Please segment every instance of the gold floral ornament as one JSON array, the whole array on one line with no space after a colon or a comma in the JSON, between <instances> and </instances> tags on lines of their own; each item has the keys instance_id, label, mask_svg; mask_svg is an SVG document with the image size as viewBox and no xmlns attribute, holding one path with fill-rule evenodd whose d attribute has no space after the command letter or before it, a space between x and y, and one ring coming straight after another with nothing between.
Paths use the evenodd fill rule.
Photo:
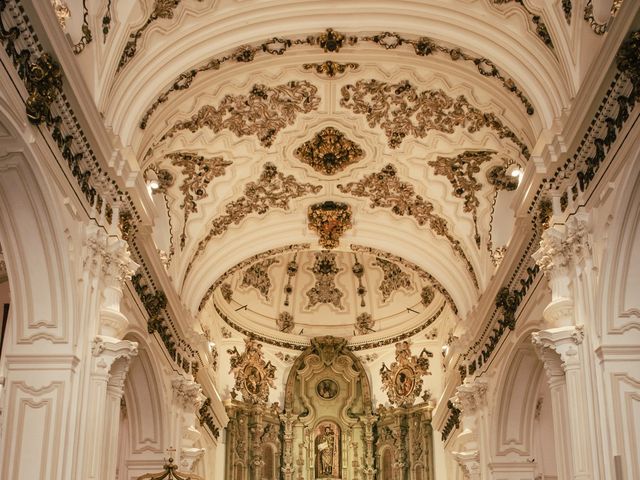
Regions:
<instances>
[{"instance_id":1,"label":"gold floral ornament","mask_svg":"<svg viewBox=\"0 0 640 480\"><path fill-rule=\"evenodd\" d=\"M303 68L306 70L315 70L317 74L322 74L326 75L331 78L335 77L337 74L341 74L346 72L348 68L355 70L359 68L359 64L352 62L342 63L334 62L330 60L327 60L321 63L311 63L303 64Z\"/></svg>"},{"instance_id":2,"label":"gold floral ornament","mask_svg":"<svg viewBox=\"0 0 640 480\"><path fill-rule=\"evenodd\" d=\"M50 54L44 53L33 62L27 62L25 71L26 87L29 95L26 101L26 111L28 119L32 124L38 125L45 121L49 126L53 124L54 120L49 106L56 100L62 89L62 72L58 63L54 60Z\"/></svg>"},{"instance_id":3,"label":"gold floral ornament","mask_svg":"<svg viewBox=\"0 0 640 480\"><path fill-rule=\"evenodd\" d=\"M408 135L418 138L425 138L431 130L452 134L458 128L466 129L470 134L485 128L493 130L499 137L511 140L527 159L530 155L527 147L494 113L484 112L471 105L463 95L453 98L440 89L419 91L408 80L393 84L373 79L358 81L354 84L349 84L342 87L340 105L358 114L364 114L370 127L379 127L383 129L388 139L389 148L397 148Z\"/></svg>"},{"instance_id":4,"label":"gold floral ornament","mask_svg":"<svg viewBox=\"0 0 640 480\"><path fill-rule=\"evenodd\" d=\"M281 312L278 316L276 320L277 325L279 330L283 332L288 333L292 331L295 325L293 316L288 312Z\"/></svg>"},{"instance_id":5,"label":"gold floral ornament","mask_svg":"<svg viewBox=\"0 0 640 480\"><path fill-rule=\"evenodd\" d=\"M270 299L271 281L269 277L268 271L271 265L279 263L276 258L268 258L252 265L244 271L242 282L242 286L247 286L255 288L266 300Z\"/></svg>"},{"instance_id":6,"label":"gold floral ornament","mask_svg":"<svg viewBox=\"0 0 640 480\"><path fill-rule=\"evenodd\" d=\"M343 309L341 298L345 295L335 284L335 278L341 270L338 266L335 259L335 253L328 251L322 251L315 254L315 261L312 270L316 280L314 286L306 294L309 300L307 309L311 308L320 303L330 304L339 309Z\"/></svg>"},{"instance_id":7,"label":"gold floral ornament","mask_svg":"<svg viewBox=\"0 0 640 480\"><path fill-rule=\"evenodd\" d=\"M350 206L340 202L326 201L318 204L311 205L308 210L308 214L309 228L317 233L320 237L319 242L323 248L330 249L337 247L339 244L339 238L344 232L352 227L351 218L352 214Z\"/></svg>"},{"instance_id":8,"label":"gold floral ornament","mask_svg":"<svg viewBox=\"0 0 640 480\"><path fill-rule=\"evenodd\" d=\"M208 234L201 240L195 253L187 268L186 276L191 269L195 261L203 252L207 245L213 237L221 235L233 224L237 225L252 212L262 216L272 208L288 211L290 200L319 192L323 187L306 183L298 183L292 175L286 176L277 170L274 164L266 162L262 173L257 181L248 183L245 187L244 195L224 206L225 213L213 218Z\"/></svg>"},{"instance_id":9,"label":"gold floral ornament","mask_svg":"<svg viewBox=\"0 0 640 480\"><path fill-rule=\"evenodd\" d=\"M412 355L408 341L396 343L396 360L389 368L383 363L380 372L382 383L382 389L387 391L388 398L391 404L396 406L403 407L411 406L420 394L422 389L423 381L422 377L426 375L430 375L429 368L429 358L434 355L425 349L422 350L419 356Z\"/></svg>"},{"instance_id":10,"label":"gold floral ornament","mask_svg":"<svg viewBox=\"0 0 640 480\"><path fill-rule=\"evenodd\" d=\"M357 316L355 326L356 332L360 335L364 335L373 332L374 321L370 313L364 312Z\"/></svg>"},{"instance_id":11,"label":"gold floral ornament","mask_svg":"<svg viewBox=\"0 0 640 480\"><path fill-rule=\"evenodd\" d=\"M337 32L330 28L328 28L325 32L317 37L317 44L326 52L339 52L346 42L350 45L354 45L357 41L357 37L352 36L348 37L341 33Z\"/></svg>"},{"instance_id":12,"label":"gold floral ornament","mask_svg":"<svg viewBox=\"0 0 640 480\"><path fill-rule=\"evenodd\" d=\"M408 290L412 288L411 277L396 264L388 260L377 257L374 263L375 266L380 267L383 272L383 278L378 288L383 298L383 302L387 302L394 292L401 289Z\"/></svg>"},{"instance_id":13,"label":"gold floral ornament","mask_svg":"<svg viewBox=\"0 0 640 480\"><path fill-rule=\"evenodd\" d=\"M269 362L265 362L263 357L262 346L256 340L249 338L245 338L245 352L241 353L235 347L226 351L230 356L230 363L231 367L230 372L234 374L235 380L234 391L242 394L244 400L249 403L266 405L268 401L270 388L276 388L274 383L276 367Z\"/></svg>"},{"instance_id":14,"label":"gold floral ornament","mask_svg":"<svg viewBox=\"0 0 640 480\"><path fill-rule=\"evenodd\" d=\"M221 157L213 157L209 158L189 152L177 152L166 155L171 160L172 164L182 168L181 173L185 177L180 187L184 199L181 207L184 211L184 219L182 231L180 239L180 245L183 250L186 242L186 226L190 214L198 212L197 201L201 200L208 197L207 189L209 184L215 177L224 176L226 167L231 165L232 161L226 161Z\"/></svg>"},{"instance_id":15,"label":"gold floral ornament","mask_svg":"<svg viewBox=\"0 0 640 480\"><path fill-rule=\"evenodd\" d=\"M317 109L321 100L317 93L317 87L306 81L290 81L290 82L272 87L259 84L255 84L248 95L226 95L218 106L206 105L200 108L197 113L188 120L176 122L161 139L162 141L173 136L180 131L187 130L194 132L206 127L216 134L226 128L239 137L255 135L263 146L270 147L275 139L276 134L286 127L293 124L298 114L311 112Z\"/></svg>"},{"instance_id":16,"label":"gold floral ornament","mask_svg":"<svg viewBox=\"0 0 640 480\"><path fill-rule=\"evenodd\" d=\"M294 151L294 156L300 161L309 165L315 170L325 175L332 175L344 170L346 167L359 161L364 157L364 152L360 146L354 142L346 138L345 135L334 127L326 127L318 133L311 139L305 142Z\"/></svg>"},{"instance_id":17,"label":"gold floral ornament","mask_svg":"<svg viewBox=\"0 0 640 480\"><path fill-rule=\"evenodd\" d=\"M345 185L337 185L338 190L343 193L347 193L355 196L369 198L371 208L390 208L395 215L402 216L412 216L420 226L427 224L435 234L446 238L455 252L464 262L476 287L478 286L476 275L470 262L463 250L459 240L455 239L449 228L447 220L435 213L433 204L415 193L414 187L407 182L401 181L394 166L388 163L380 172L367 175L357 182L351 182Z\"/></svg>"}]
</instances>

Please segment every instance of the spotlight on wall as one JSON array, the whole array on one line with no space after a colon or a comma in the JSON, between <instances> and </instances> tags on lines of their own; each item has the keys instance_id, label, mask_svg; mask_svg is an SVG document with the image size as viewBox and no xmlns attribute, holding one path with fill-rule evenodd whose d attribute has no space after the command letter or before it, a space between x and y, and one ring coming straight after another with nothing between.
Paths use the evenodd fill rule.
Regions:
<instances>
[{"instance_id":1,"label":"spotlight on wall","mask_svg":"<svg viewBox=\"0 0 640 480\"><path fill-rule=\"evenodd\" d=\"M442 347L442 353L443 357L446 357L449 351L449 346L448 344L444 344Z\"/></svg>"},{"instance_id":2,"label":"spotlight on wall","mask_svg":"<svg viewBox=\"0 0 640 480\"><path fill-rule=\"evenodd\" d=\"M146 172L146 182L148 187L152 190L156 190L160 187L160 183L157 175L155 171L150 169Z\"/></svg>"}]
</instances>

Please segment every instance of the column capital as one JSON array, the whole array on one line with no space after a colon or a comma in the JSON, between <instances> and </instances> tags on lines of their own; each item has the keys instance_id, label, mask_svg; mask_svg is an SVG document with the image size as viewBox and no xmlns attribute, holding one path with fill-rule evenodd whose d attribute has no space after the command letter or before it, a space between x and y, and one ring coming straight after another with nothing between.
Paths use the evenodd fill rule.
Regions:
<instances>
[{"instance_id":1,"label":"column capital","mask_svg":"<svg viewBox=\"0 0 640 480\"><path fill-rule=\"evenodd\" d=\"M480 456L478 450L469 450L471 451L457 452L452 452L453 456L463 471L465 479L472 480L480 479Z\"/></svg>"},{"instance_id":2,"label":"column capital","mask_svg":"<svg viewBox=\"0 0 640 480\"><path fill-rule=\"evenodd\" d=\"M573 327L562 327L543 330L532 334L532 341L540 358L544 362L544 367L550 382L555 377L562 376L568 369L580 367L579 352L579 346L582 342L584 338L584 330L582 326L575 326Z\"/></svg>"},{"instance_id":3,"label":"column capital","mask_svg":"<svg viewBox=\"0 0 640 480\"><path fill-rule=\"evenodd\" d=\"M138 354L138 343L126 340L119 340L108 336L98 335L93 340L91 349L92 355L95 359L95 365L96 369L103 369L108 372L115 361L122 358L129 362L132 358Z\"/></svg>"}]
</instances>

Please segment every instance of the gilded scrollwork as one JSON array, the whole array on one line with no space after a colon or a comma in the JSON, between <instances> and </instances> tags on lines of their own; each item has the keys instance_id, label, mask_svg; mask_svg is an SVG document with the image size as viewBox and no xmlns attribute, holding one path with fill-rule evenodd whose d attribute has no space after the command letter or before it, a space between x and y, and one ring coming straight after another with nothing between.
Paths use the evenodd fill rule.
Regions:
<instances>
[{"instance_id":1,"label":"gilded scrollwork","mask_svg":"<svg viewBox=\"0 0 640 480\"><path fill-rule=\"evenodd\" d=\"M27 117L32 124L38 125L44 122L48 124L53 124L54 120L49 106L56 100L62 89L62 71L59 64L53 58L50 54L44 53L32 62L27 62L25 72L25 84L29 95L26 101L26 109Z\"/></svg>"},{"instance_id":2,"label":"gilded scrollwork","mask_svg":"<svg viewBox=\"0 0 640 480\"><path fill-rule=\"evenodd\" d=\"M427 306L431 304L435 297L435 293L433 287L429 286L425 286L421 291L421 299L422 305L426 307Z\"/></svg>"},{"instance_id":3,"label":"gilded scrollwork","mask_svg":"<svg viewBox=\"0 0 640 480\"><path fill-rule=\"evenodd\" d=\"M268 272L270 266L279 262L276 258L268 258L252 265L245 270L242 279L242 286L247 286L255 288L267 301L270 298L271 282Z\"/></svg>"},{"instance_id":4,"label":"gilded scrollwork","mask_svg":"<svg viewBox=\"0 0 640 480\"><path fill-rule=\"evenodd\" d=\"M231 302L233 294L233 290L231 286L228 282L227 282L220 284L220 291L223 298L229 303Z\"/></svg>"},{"instance_id":5,"label":"gilded scrollwork","mask_svg":"<svg viewBox=\"0 0 640 480\"><path fill-rule=\"evenodd\" d=\"M478 231L477 218L477 209L480 203L476 193L481 190L482 184L477 180L477 175L480 171L481 165L492 160L492 156L496 152L485 150L478 151L465 151L453 157L438 156L436 160L429 161L429 165L433 167L436 174L444 176L449 180L453 189L452 192L455 197L460 198L464 200L463 211L471 214L474 222L475 238L476 245L480 246L481 239Z\"/></svg>"},{"instance_id":6,"label":"gilded scrollwork","mask_svg":"<svg viewBox=\"0 0 640 480\"><path fill-rule=\"evenodd\" d=\"M322 247L326 249L331 249L339 246L339 238L344 232L352 227L351 218L351 206L341 202L326 201L321 203L309 206L308 215L309 228L314 231L319 235L319 242Z\"/></svg>"},{"instance_id":7,"label":"gilded scrollwork","mask_svg":"<svg viewBox=\"0 0 640 480\"><path fill-rule=\"evenodd\" d=\"M383 302L387 302L393 293L401 289L410 290L412 287L411 277L396 264L391 261L378 257L377 256L374 265L382 270L383 274L383 278L379 285L378 289L382 295Z\"/></svg>"},{"instance_id":8,"label":"gilded scrollwork","mask_svg":"<svg viewBox=\"0 0 640 480\"><path fill-rule=\"evenodd\" d=\"M338 190L343 193L347 193L355 196L369 198L371 208L390 208L392 213L399 216L412 216L420 226L427 224L435 234L446 238L455 252L459 255L471 275L475 285L477 286L477 280L474 270L459 241L452 234L446 219L434 212L434 205L421 196L416 194L413 186L407 182L401 181L397 174L396 168L389 163L380 172L367 175L357 182L351 182L345 185L337 185Z\"/></svg>"},{"instance_id":9,"label":"gilded scrollwork","mask_svg":"<svg viewBox=\"0 0 640 480\"><path fill-rule=\"evenodd\" d=\"M227 161L218 156L214 157L206 157L189 152L177 152L166 155L173 165L182 168L181 172L184 178L179 188L183 195L183 202L180 206L184 212L184 219L182 231L180 239L180 247L184 248L186 240L186 227L189 216L198 211L197 202L209 196L207 190L209 183L216 177L224 176L226 167L231 165L232 161Z\"/></svg>"},{"instance_id":10,"label":"gilded scrollwork","mask_svg":"<svg viewBox=\"0 0 640 480\"><path fill-rule=\"evenodd\" d=\"M364 312L356 316L355 329L358 335L364 335L373 332L374 321L370 313Z\"/></svg>"},{"instance_id":11,"label":"gilded scrollwork","mask_svg":"<svg viewBox=\"0 0 640 480\"><path fill-rule=\"evenodd\" d=\"M348 139L344 134L334 127L326 127L319 132L311 139L305 142L294 150L294 156L302 162L311 166L314 170L326 175L333 175L344 170L346 167L359 161L364 157L364 152L358 144Z\"/></svg>"},{"instance_id":12,"label":"gilded scrollwork","mask_svg":"<svg viewBox=\"0 0 640 480\"><path fill-rule=\"evenodd\" d=\"M420 394L422 389L423 381L422 377L430 374L429 369L429 358L433 356L431 352L423 349L419 356L412 355L409 342L405 341L396 344L396 360L388 367L383 363L380 372L382 383L382 387L387 393L390 403L395 406L411 406Z\"/></svg>"},{"instance_id":13,"label":"gilded scrollwork","mask_svg":"<svg viewBox=\"0 0 640 480\"><path fill-rule=\"evenodd\" d=\"M230 356L230 363L231 367L230 372L234 374L235 380L234 389L242 394L244 400L249 403L266 405L268 401L270 388L275 388L274 378L275 378L276 367L269 362L265 362L262 350L262 345L255 340L250 338L245 338L245 350L242 354L235 347L226 351Z\"/></svg>"},{"instance_id":14,"label":"gilded scrollwork","mask_svg":"<svg viewBox=\"0 0 640 480\"><path fill-rule=\"evenodd\" d=\"M331 78L335 77L337 73L340 74L344 73L349 69L356 70L359 68L359 64L353 62L341 63L336 62L329 60L327 60L321 63L308 63L302 65L305 70L315 70L317 74L322 74L326 75Z\"/></svg>"},{"instance_id":15,"label":"gilded scrollwork","mask_svg":"<svg viewBox=\"0 0 640 480\"><path fill-rule=\"evenodd\" d=\"M248 95L226 95L218 106L204 105L190 119L176 122L162 137L161 141L170 138L180 131L187 130L194 132L206 127L217 133L227 128L238 137L255 135L263 146L270 147L275 139L276 134L286 127L293 124L298 114L311 112L317 109L321 100L317 93L317 87L306 81L290 81L290 82L272 87L260 84L254 85Z\"/></svg>"},{"instance_id":16,"label":"gilded scrollwork","mask_svg":"<svg viewBox=\"0 0 640 480\"><path fill-rule=\"evenodd\" d=\"M623 3L623 0L613 0L610 11L609 17L606 22L602 23L598 22L595 17L593 11L593 0L588 0L584 8L584 20L588 22L593 32L599 35L604 35L609 29L611 22L617 14Z\"/></svg>"},{"instance_id":17,"label":"gilded scrollwork","mask_svg":"<svg viewBox=\"0 0 640 480\"><path fill-rule=\"evenodd\" d=\"M278 316L276 320L277 325L279 330L286 333L290 333L293 329L295 327L294 318L289 312L281 312Z\"/></svg>"},{"instance_id":18,"label":"gilded scrollwork","mask_svg":"<svg viewBox=\"0 0 640 480\"><path fill-rule=\"evenodd\" d=\"M335 285L335 278L341 270L338 266L335 259L336 254L328 251L323 251L315 254L315 259L312 271L316 280L314 285L306 294L309 300L306 308L311 308L321 303L330 304L339 309L343 309L342 302L342 298L345 294Z\"/></svg>"},{"instance_id":19,"label":"gilded scrollwork","mask_svg":"<svg viewBox=\"0 0 640 480\"><path fill-rule=\"evenodd\" d=\"M311 194L318 193L323 187L306 183L300 183L291 175L286 176L277 170L276 166L271 163L266 162L262 173L256 182L250 182L245 186L244 195L225 205L223 214L216 216L211 222L209 231L205 237L200 241L197 249L188 266L186 274L188 274L195 261L204 251L211 239L226 232L231 225L238 224L249 215L253 213L263 215L273 208L289 210L290 200Z\"/></svg>"},{"instance_id":20,"label":"gilded scrollwork","mask_svg":"<svg viewBox=\"0 0 640 480\"><path fill-rule=\"evenodd\" d=\"M388 139L389 148L398 148L407 135L423 139L432 130L450 134L457 128L465 128L470 134L485 128L493 130L499 137L511 140L520 150L525 157L529 157L528 148L510 128L503 124L496 114L482 111L471 105L464 95L453 98L440 89L418 91L416 87L406 80L395 84L373 79L358 81L354 84L348 84L342 87L340 105L351 110L357 114L364 114L370 127L379 127L383 129Z\"/></svg>"},{"instance_id":21,"label":"gilded scrollwork","mask_svg":"<svg viewBox=\"0 0 640 480\"><path fill-rule=\"evenodd\" d=\"M136 54L139 40L147 28L154 22L159 19L172 19L174 15L175 10L179 5L181 0L155 0L153 7L153 9L143 25L134 32L130 34L118 64L117 72L120 72Z\"/></svg>"}]
</instances>

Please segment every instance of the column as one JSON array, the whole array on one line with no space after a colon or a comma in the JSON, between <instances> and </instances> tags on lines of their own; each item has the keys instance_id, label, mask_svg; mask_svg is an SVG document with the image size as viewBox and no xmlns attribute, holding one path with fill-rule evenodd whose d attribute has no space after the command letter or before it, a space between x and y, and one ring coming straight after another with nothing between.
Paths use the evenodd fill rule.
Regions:
<instances>
[{"instance_id":1,"label":"column","mask_svg":"<svg viewBox=\"0 0 640 480\"><path fill-rule=\"evenodd\" d=\"M467 379L457 388L455 396L451 399L455 406L460 409L462 425L461 431L455 441L462 446L463 450L458 452L453 452L454 457L462 469L467 480L480 480L482 476L482 461L487 464L487 459L482 458L487 452L481 453L483 449L482 440L482 418L485 411L487 386L485 381L479 377L472 381Z\"/></svg>"},{"instance_id":2,"label":"column","mask_svg":"<svg viewBox=\"0 0 640 480\"><path fill-rule=\"evenodd\" d=\"M176 375L172 383L174 398L173 407L175 419L175 428L174 443L177 449L178 455L176 462L180 467L180 471L193 473L198 461L201 459L205 451L203 448L197 448L195 445L201 435L195 426L197 418L197 412L205 398L202 392L201 386L191 378L186 378L181 375Z\"/></svg>"}]
</instances>

